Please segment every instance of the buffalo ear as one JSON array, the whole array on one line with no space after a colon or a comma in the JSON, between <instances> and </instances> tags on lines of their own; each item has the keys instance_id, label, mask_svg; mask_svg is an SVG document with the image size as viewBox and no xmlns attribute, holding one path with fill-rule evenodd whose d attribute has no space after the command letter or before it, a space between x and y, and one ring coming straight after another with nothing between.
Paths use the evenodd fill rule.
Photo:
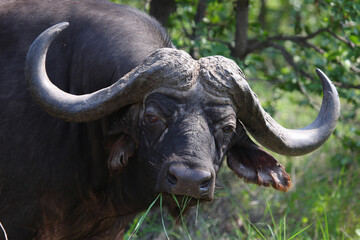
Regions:
<instances>
[{"instance_id":1,"label":"buffalo ear","mask_svg":"<svg viewBox=\"0 0 360 240\"><path fill-rule=\"evenodd\" d=\"M110 139L108 144L111 146L109 150L108 167L112 174L119 173L121 173L123 169L128 163L129 158L133 156L135 149L136 144L135 143L133 139L129 136L125 134L119 134L121 135L117 135L116 139L111 140Z\"/></svg>"},{"instance_id":2,"label":"buffalo ear","mask_svg":"<svg viewBox=\"0 0 360 240\"><path fill-rule=\"evenodd\" d=\"M234 145L229 150L227 154L227 163L230 169L231 169L236 173L238 177L243 178L247 182L253 183L257 184L261 186L271 186L277 190L283 191L287 191L291 185L291 181L290 176L286 172L284 167L270 154L252 142L250 138L246 136L247 138L244 142L244 140L238 142Z\"/></svg>"},{"instance_id":3,"label":"buffalo ear","mask_svg":"<svg viewBox=\"0 0 360 240\"><path fill-rule=\"evenodd\" d=\"M121 109L116 113L102 120L102 126L104 137L104 148L108 155L108 167L112 176L122 172L123 168L127 166L129 160L134 154L135 150L138 146L138 126L139 112L141 108L141 104L135 104L128 106Z\"/></svg>"}]
</instances>

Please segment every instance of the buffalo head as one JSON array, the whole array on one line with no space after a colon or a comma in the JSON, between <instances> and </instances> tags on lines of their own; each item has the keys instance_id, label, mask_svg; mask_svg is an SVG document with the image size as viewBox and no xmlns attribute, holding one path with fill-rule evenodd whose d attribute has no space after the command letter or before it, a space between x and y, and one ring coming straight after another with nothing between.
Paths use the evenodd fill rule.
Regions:
<instances>
[{"instance_id":1,"label":"buffalo head","mask_svg":"<svg viewBox=\"0 0 360 240\"><path fill-rule=\"evenodd\" d=\"M323 84L323 101L320 112L314 122L302 129L293 130L282 127L269 115L262 108L257 97L250 88L243 73L233 61L221 56L206 57L196 61L183 51L167 48L159 49L152 53L144 62L110 86L93 93L84 95L74 95L64 92L51 83L45 71L45 60L47 49L59 31L67 27L68 23L62 23L48 29L36 39L29 50L26 62L26 79L33 96L46 112L65 121L83 122L100 119L110 115L107 131L118 137L112 144L108 162L111 172L122 172L125 166L136 166L136 173L143 178L144 187L153 195L160 192L168 195L187 196L206 201L213 199L216 175L226 154L228 166L239 176L247 181L285 191L290 187L290 179L284 168L269 154L254 143L248 136L247 131L261 144L272 151L289 156L302 155L310 152L322 145L334 130L339 114L339 98L335 88L327 77L319 69L317 72Z\"/></svg>"}]
</instances>

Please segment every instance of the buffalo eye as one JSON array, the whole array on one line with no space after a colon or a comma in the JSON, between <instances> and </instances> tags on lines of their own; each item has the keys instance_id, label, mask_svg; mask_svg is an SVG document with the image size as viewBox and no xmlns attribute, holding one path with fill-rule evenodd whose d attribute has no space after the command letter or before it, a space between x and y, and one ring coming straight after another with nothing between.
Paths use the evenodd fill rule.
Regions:
<instances>
[{"instance_id":1,"label":"buffalo eye","mask_svg":"<svg viewBox=\"0 0 360 240\"><path fill-rule=\"evenodd\" d=\"M223 132L227 134L229 134L233 132L234 132L234 127L230 125L226 125L228 126L224 126L222 129Z\"/></svg>"},{"instance_id":2,"label":"buffalo eye","mask_svg":"<svg viewBox=\"0 0 360 240\"><path fill-rule=\"evenodd\" d=\"M145 116L145 118L148 123L153 123L151 124L158 122L159 120L159 119L156 115L147 113Z\"/></svg>"}]
</instances>

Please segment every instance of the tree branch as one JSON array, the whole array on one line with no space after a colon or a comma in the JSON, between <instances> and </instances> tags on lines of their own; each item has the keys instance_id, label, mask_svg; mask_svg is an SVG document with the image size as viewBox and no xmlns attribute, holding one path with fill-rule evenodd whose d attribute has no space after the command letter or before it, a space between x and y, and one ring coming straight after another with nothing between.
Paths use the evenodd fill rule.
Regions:
<instances>
[{"instance_id":1,"label":"tree branch","mask_svg":"<svg viewBox=\"0 0 360 240\"><path fill-rule=\"evenodd\" d=\"M309 74L302 70L300 70L293 59L292 55L282 46L278 44L274 43L271 43L272 47L273 47L279 50L282 54L284 58L289 65L292 66L296 73L299 73L305 77L311 80L312 80L312 78ZM306 90L305 86L297 79L297 82L300 90L303 94L308 100L310 104L314 109L318 110L320 109L319 104L317 104L314 100L308 93Z\"/></svg>"},{"instance_id":2,"label":"tree branch","mask_svg":"<svg viewBox=\"0 0 360 240\"><path fill-rule=\"evenodd\" d=\"M329 29L326 29L327 32L337 39L343 42L349 46L349 47L354 48L357 46L351 41L341 36L336 34Z\"/></svg>"},{"instance_id":3,"label":"tree branch","mask_svg":"<svg viewBox=\"0 0 360 240\"><path fill-rule=\"evenodd\" d=\"M231 43L220 39L214 38L207 38L208 41L214 42L218 42L224 45L225 45L230 49L232 48Z\"/></svg>"},{"instance_id":4,"label":"tree branch","mask_svg":"<svg viewBox=\"0 0 360 240\"><path fill-rule=\"evenodd\" d=\"M319 47L316 46L308 42L309 39L313 38L319 34L323 32L327 31L327 28L321 28L316 31L306 36L290 36L278 35L271 37L268 38L264 41L260 42L255 39L250 39L247 41L253 44L249 45L246 51L246 55L247 55L255 51L261 50L271 46L271 42L276 41L292 41L314 49L318 52L322 54L326 52L325 51Z\"/></svg>"},{"instance_id":5,"label":"tree branch","mask_svg":"<svg viewBox=\"0 0 360 240\"><path fill-rule=\"evenodd\" d=\"M340 88L349 89L360 89L360 85L348 84L340 82L336 82L332 81L334 85Z\"/></svg>"},{"instance_id":6,"label":"tree branch","mask_svg":"<svg viewBox=\"0 0 360 240\"><path fill-rule=\"evenodd\" d=\"M354 66L351 66L350 69L356 73L360 74L360 69Z\"/></svg>"},{"instance_id":7,"label":"tree branch","mask_svg":"<svg viewBox=\"0 0 360 240\"><path fill-rule=\"evenodd\" d=\"M182 27L183 32L185 33L186 37L190 39L191 37L191 35L187 30L180 15L177 15L177 17L179 20Z\"/></svg>"},{"instance_id":8,"label":"tree branch","mask_svg":"<svg viewBox=\"0 0 360 240\"><path fill-rule=\"evenodd\" d=\"M299 73L303 76L311 80L313 79L312 76L303 70L298 68L298 67L294 61L292 55L282 46L278 44L271 41L264 41L262 42L256 43L250 46L253 48L249 49L248 48L247 54L248 54L254 51L261 50L266 48L271 47L278 49L282 54L285 60L289 65L293 67L295 71ZM360 85L349 84L338 82L333 82L336 87L347 89L360 89ZM304 92L300 85L300 90L301 90L308 99L311 104L314 108L316 108L314 104L310 102L313 102L308 94ZM350 69L356 73L360 73L360 69L354 66L351 66Z\"/></svg>"}]
</instances>

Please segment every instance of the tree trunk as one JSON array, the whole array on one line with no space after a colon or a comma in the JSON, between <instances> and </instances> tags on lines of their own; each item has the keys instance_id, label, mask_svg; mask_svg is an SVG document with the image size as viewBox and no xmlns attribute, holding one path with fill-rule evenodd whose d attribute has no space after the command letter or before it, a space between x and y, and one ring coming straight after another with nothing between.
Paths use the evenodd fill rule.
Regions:
<instances>
[{"instance_id":1,"label":"tree trunk","mask_svg":"<svg viewBox=\"0 0 360 240\"><path fill-rule=\"evenodd\" d=\"M246 55L247 43L248 20L249 2L249 0L237 0L236 7L236 26L235 41L235 45L231 52L232 56L237 58L244 59Z\"/></svg>"},{"instance_id":2,"label":"tree trunk","mask_svg":"<svg viewBox=\"0 0 360 240\"><path fill-rule=\"evenodd\" d=\"M151 15L157 19L163 26L166 26L167 24L168 19L171 14L176 11L176 4L175 0L151 0L150 3L150 15Z\"/></svg>"},{"instance_id":3,"label":"tree trunk","mask_svg":"<svg viewBox=\"0 0 360 240\"><path fill-rule=\"evenodd\" d=\"M191 40L192 40L195 42L198 38L199 37L197 33L196 34L198 24L202 21L205 15L206 10L207 6L207 1L209 0L199 0L197 7L197 11L194 19L195 25L192 30ZM195 46L191 46L189 54L195 59L199 59L200 58L199 47Z\"/></svg>"},{"instance_id":4,"label":"tree trunk","mask_svg":"<svg viewBox=\"0 0 360 240\"><path fill-rule=\"evenodd\" d=\"M258 18L258 20L263 30L264 29L266 28L266 23L265 19L266 13L266 0L261 0L261 7L260 12Z\"/></svg>"}]
</instances>

